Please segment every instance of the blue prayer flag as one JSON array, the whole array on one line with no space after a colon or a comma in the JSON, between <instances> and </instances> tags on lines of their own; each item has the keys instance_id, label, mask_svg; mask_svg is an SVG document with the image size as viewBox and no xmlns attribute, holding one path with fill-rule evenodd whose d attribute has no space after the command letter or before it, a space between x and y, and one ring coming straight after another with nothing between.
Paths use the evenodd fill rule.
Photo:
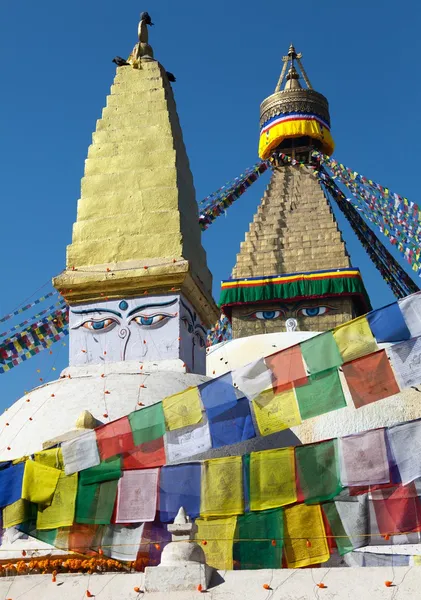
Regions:
<instances>
[{"instance_id":1,"label":"blue prayer flag","mask_svg":"<svg viewBox=\"0 0 421 600\"><path fill-rule=\"evenodd\" d=\"M233 385L231 372L199 386L199 390L202 401L206 411L213 410L215 416L229 408L234 407L237 402L237 392Z\"/></svg>"},{"instance_id":2,"label":"blue prayer flag","mask_svg":"<svg viewBox=\"0 0 421 600\"><path fill-rule=\"evenodd\" d=\"M371 330L377 342L396 342L410 339L411 336L397 301L387 306L371 312L366 315Z\"/></svg>"},{"instance_id":3,"label":"blue prayer flag","mask_svg":"<svg viewBox=\"0 0 421 600\"><path fill-rule=\"evenodd\" d=\"M22 484L25 465L23 461L22 463L0 470L0 507L2 508L11 504L22 498Z\"/></svg>"},{"instance_id":4,"label":"blue prayer flag","mask_svg":"<svg viewBox=\"0 0 421 600\"><path fill-rule=\"evenodd\" d=\"M208 419L213 449L228 445L235 444L252 438L256 436L250 409L249 400L246 398L240 398L233 407L230 404L217 406L216 408L208 409L206 411Z\"/></svg>"},{"instance_id":5,"label":"blue prayer flag","mask_svg":"<svg viewBox=\"0 0 421 600\"><path fill-rule=\"evenodd\" d=\"M159 505L160 521L164 523L168 522L172 522L175 518L181 506L183 506L188 516L193 519L197 518L200 514L201 464L196 462L170 466L164 466L160 472L160 481L159 485L160 489Z\"/></svg>"}]
</instances>

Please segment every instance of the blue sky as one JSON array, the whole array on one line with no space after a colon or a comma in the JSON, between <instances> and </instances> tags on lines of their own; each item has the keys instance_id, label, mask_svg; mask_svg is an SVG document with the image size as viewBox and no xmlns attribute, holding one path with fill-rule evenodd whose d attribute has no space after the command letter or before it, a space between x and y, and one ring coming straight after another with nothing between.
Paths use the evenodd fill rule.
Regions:
<instances>
[{"instance_id":1,"label":"blue sky","mask_svg":"<svg viewBox=\"0 0 421 600\"><path fill-rule=\"evenodd\" d=\"M178 78L174 88L179 114L199 200L257 161L259 103L274 90L281 66L281 58L292 41L304 57L304 64L314 87L329 98L337 158L346 165L419 203L419 120L417 113L420 102L419 61L421 43L418 30L421 11L418 2L334 2L330 0L290 2L239 0L204 2L156 0L148 5L129 0L121 4L111 0L75 0L67 4L45 0L40 3L24 0L0 4L0 45L2 60L2 77L0 97L0 135L1 259L0 314L8 313L62 270L73 224L86 152L115 72L111 59L116 55L127 56L135 42L139 12L148 9L155 23L150 35L156 58ZM214 292L218 298L220 280L229 277L240 245L268 180L267 174L202 236L214 280ZM51 355L47 352L0 377L0 408L5 407L39 382L39 378L52 379L67 363L67 347L56 344ZM339 218L354 266L360 266L374 306L380 306L394 299L353 235Z\"/></svg>"}]
</instances>

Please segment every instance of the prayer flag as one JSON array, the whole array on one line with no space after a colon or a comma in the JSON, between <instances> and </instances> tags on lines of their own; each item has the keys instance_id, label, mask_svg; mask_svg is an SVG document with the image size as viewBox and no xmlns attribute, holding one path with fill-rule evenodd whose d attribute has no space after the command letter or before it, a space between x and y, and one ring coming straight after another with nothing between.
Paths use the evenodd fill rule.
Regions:
<instances>
[{"instance_id":1,"label":"prayer flag","mask_svg":"<svg viewBox=\"0 0 421 600\"><path fill-rule=\"evenodd\" d=\"M164 465L166 462L166 458L164 444L164 438L162 437L157 439L140 445L130 452L122 455L123 461L123 470L131 470L155 467Z\"/></svg>"},{"instance_id":2,"label":"prayer flag","mask_svg":"<svg viewBox=\"0 0 421 600\"><path fill-rule=\"evenodd\" d=\"M32 515L31 511L32 507L28 501L20 499L4 508L2 514L2 523L4 530L22 523L30 519Z\"/></svg>"},{"instance_id":3,"label":"prayer flag","mask_svg":"<svg viewBox=\"0 0 421 600\"><path fill-rule=\"evenodd\" d=\"M128 417L132 431L135 446L161 438L165 432L165 421L162 402L160 402L133 412L128 415Z\"/></svg>"},{"instance_id":4,"label":"prayer flag","mask_svg":"<svg viewBox=\"0 0 421 600\"><path fill-rule=\"evenodd\" d=\"M61 446L66 476L74 473L97 465L100 463L100 459L97 444L95 431L89 431L74 439L63 443Z\"/></svg>"},{"instance_id":5,"label":"prayer flag","mask_svg":"<svg viewBox=\"0 0 421 600\"><path fill-rule=\"evenodd\" d=\"M390 357L396 376L399 386L403 389L415 386L420 385L421 381L421 337L417 337L397 344L387 349L387 353Z\"/></svg>"},{"instance_id":6,"label":"prayer flag","mask_svg":"<svg viewBox=\"0 0 421 600\"><path fill-rule=\"evenodd\" d=\"M257 511L280 507L295 502L297 498L296 494L295 475L294 448L290 447L288 448L275 449L256 452L252 452L250 456L250 511Z\"/></svg>"},{"instance_id":7,"label":"prayer flag","mask_svg":"<svg viewBox=\"0 0 421 600\"><path fill-rule=\"evenodd\" d=\"M282 509L275 509L266 511L250 513L237 517L237 536L240 541L234 544L234 560L238 562L241 569L278 569L282 567L283 526L283 516Z\"/></svg>"},{"instance_id":8,"label":"prayer flag","mask_svg":"<svg viewBox=\"0 0 421 600\"><path fill-rule=\"evenodd\" d=\"M96 524L105 525L110 524L115 502L117 492L118 480L108 481L98 484L83 485L79 480L77 496L75 522L83 524Z\"/></svg>"},{"instance_id":9,"label":"prayer flag","mask_svg":"<svg viewBox=\"0 0 421 600\"><path fill-rule=\"evenodd\" d=\"M335 410L345 407L346 403L338 371L337 369L333 369L310 376L307 384L295 388L300 414L303 420L308 419Z\"/></svg>"},{"instance_id":10,"label":"prayer flag","mask_svg":"<svg viewBox=\"0 0 421 600\"><path fill-rule=\"evenodd\" d=\"M186 427L182 429L167 432L165 437L166 439L166 449L168 462L174 462L182 460L207 451L212 448L209 425L206 421L203 425Z\"/></svg>"},{"instance_id":11,"label":"prayer flag","mask_svg":"<svg viewBox=\"0 0 421 600\"><path fill-rule=\"evenodd\" d=\"M236 525L237 517L231 517L212 520L197 519L195 524L199 527L196 536L196 540L206 540L207 544L202 546L205 553L206 563L216 569L225 570L233 570L233 541Z\"/></svg>"},{"instance_id":12,"label":"prayer flag","mask_svg":"<svg viewBox=\"0 0 421 600\"><path fill-rule=\"evenodd\" d=\"M161 469L159 485L160 490L159 507L160 520L165 523L174 521L180 507L184 507L187 515L192 519L196 519L200 513L201 463L188 463L179 465L167 466Z\"/></svg>"},{"instance_id":13,"label":"prayer flag","mask_svg":"<svg viewBox=\"0 0 421 600\"><path fill-rule=\"evenodd\" d=\"M385 439L385 433L384 429L376 429L340 438L339 443L340 465L341 481L344 486L354 486L390 483L390 472Z\"/></svg>"},{"instance_id":14,"label":"prayer flag","mask_svg":"<svg viewBox=\"0 0 421 600\"><path fill-rule=\"evenodd\" d=\"M242 461L240 456L234 456L204 461L202 468L201 493L201 504L200 513L202 517L209 517L228 516L240 514L244 511L242 472Z\"/></svg>"},{"instance_id":15,"label":"prayer flag","mask_svg":"<svg viewBox=\"0 0 421 600\"><path fill-rule=\"evenodd\" d=\"M335 537L335 541L338 551L341 556L352 551L354 548L345 531L340 517L335 505L335 502L329 502L322 505L322 509L327 519L333 535Z\"/></svg>"},{"instance_id":16,"label":"prayer flag","mask_svg":"<svg viewBox=\"0 0 421 600\"><path fill-rule=\"evenodd\" d=\"M25 465L22 487L22 498L31 502L39 504L49 504L56 490L59 478L62 472L60 470L43 465L32 460L26 460Z\"/></svg>"},{"instance_id":17,"label":"prayer flag","mask_svg":"<svg viewBox=\"0 0 421 600\"><path fill-rule=\"evenodd\" d=\"M313 505L299 504L292 507L288 507L284 509L284 545L287 564L288 568L299 568L325 562L329 559L330 555L326 537L322 514L320 505Z\"/></svg>"},{"instance_id":18,"label":"prayer flag","mask_svg":"<svg viewBox=\"0 0 421 600\"><path fill-rule=\"evenodd\" d=\"M223 446L235 444L255 437L255 431L249 405L248 398L242 398L237 401L235 405L228 404L223 411L221 406L207 409L206 413L209 421L209 425L212 443L212 448L219 448Z\"/></svg>"},{"instance_id":19,"label":"prayer flag","mask_svg":"<svg viewBox=\"0 0 421 600\"><path fill-rule=\"evenodd\" d=\"M396 302L389 305L371 312L367 314L367 319L369 323L371 331L376 339L377 343L388 342L398 342L409 339L411 335L403 317L403 315L398 303Z\"/></svg>"},{"instance_id":20,"label":"prayer flag","mask_svg":"<svg viewBox=\"0 0 421 600\"><path fill-rule=\"evenodd\" d=\"M289 428L301 424L301 419L294 389L289 389L276 393L272 390L267 390L261 393L252 401L256 420L261 435L269 435Z\"/></svg>"},{"instance_id":21,"label":"prayer flag","mask_svg":"<svg viewBox=\"0 0 421 600\"><path fill-rule=\"evenodd\" d=\"M344 362L350 361L378 350L376 341L372 333L368 322L366 316L361 316L338 327L333 330L333 335L338 346Z\"/></svg>"},{"instance_id":22,"label":"prayer flag","mask_svg":"<svg viewBox=\"0 0 421 600\"><path fill-rule=\"evenodd\" d=\"M115 480L120 478L122 473L121 466L121 459L119 456L102 462L98 465L80 472L79 477L83 485L97 484L102 482Z\"/></svg>"},{"instance_id":23,"label":"prayer flag","mask_svg":"<svg viewBox=\"0 0 421 600\"><path fill-rule=\"evenodd\" d=\"M345 538L340 541L336 540L340 554L344 554L349 551L349 548L354 549L368 545L370 541L369 535L369 513L368 494L357 496L350 496L348 490L343 490L339 496L335 499L335 506L347 538ZM335 535L339 536L339 526L331 522L332 529L335 529Z\"/></svg>"},{"instance_id":24,"label":"prayer flag","mask_svg":"<svg viewBox=\"0 0 421 600\"><path fill-rule=\"evenodd\" d=\"M235 406L237 402L237 390L233 387L232 376L231 372L205 383L199 386L199 391L201 399L206 411L212 409L216 410L220 409L224 411Z\"/></svg>"},{"instance_id":25,"label":"prayer flag","mask_svg":"<svg viewBox=\"0 0 421 600\"><path fill-rule=\"evenodd\" d=\"M58 447L51 449L45 450L34 454L34 460L46 466L58 469L62 471L64 470L64 462L62 454L62 449Z\"/></svg>"},{"instance_id":26,"label":"prayer flag","mask_svg":"<svg viewBox=\"0 0 421 600\"><path fill-rule=\"evenodd\" d=\"M401 486L373 491L372 494L372 500L374 507L378 529L381 535L389 535L421 530L421 504L415 484L413 482L405 486Z\"/></svg>"},{"instance_id":27,"label":"prayer flag","mask_svg":"<svg viewBox=\"0 0 421 600\"><path fill-rule=\"evenodd\" d=\"M302 445L295 447L296 468L300 487L305 502L310 503L321 502L333 498L340 492L342 488L339 475L339 465L337 445L337 440L335 439L313 444Z\"/></svg>"},{"instance_id":28,"label":"prayer flag","mask_svg":"<svg viewBox=\"0 0 421 600\"><path fill-rule=\"evenodd\" d=\"M301 351L310 374L314 374L329 369L341 366L343 362L340 352L332 332L328 331L317 335L300 343Z\"/></svg>"},{"instance_id":29,"label":"prayer flag","mask_svg":"<svg viewBox=\"0 0 421 600\"><path fill-rule=\"evenodd\" d=\"M246 454L242 456L243 481L244 508L244 512L250 512L250 454Z\"/></svg>"},{"instance_id":30,"label":"prayer flag","mask_svg":"<svg viewBox=\"0 0 421 600\"><path fill-rule=\"evenodd\" d=\"M0 470L0 508L14 503L21 498L23 477L24 473L25 463L22 462L15 465L9 466Z\"/></svg>"},{"instance_id":31,"label":"prayer flag","mask_svg":"<svg viewBox=\"0 0 421 600\"><path fill-rule=\"evenodd\" d=\"M59 530L55 543L55 546L64 550L68 550L90 556L94 555L97 556L97 552L93 550L93 545L98 529L98 525L81 524L77 523L66 531Z\"/></svg>"},{"instance_id":32,"label":"prayer flag","mask_svg":"<svg viewBox=\"0 0 421 600\"><path fill-rule=\"evenodd\" d=\"M272 373L272 382L274 393L279 393L292 387L292 381L297 385L299 381L305 382L306 378L306 373L303 362L300 346L296 345L271 355L264 359L266 364L270 369Z\"/></svg>"},{"instance_id":33,"label":"prayer flag","mask_svg":"<svg viewBox=\"0 0 421 600\"><path fill-rule=\"evenodd\" d=\"M417 420L387 428L387 434L393 456L399 471L403 485L407 485L414 480L421 477L421 420Z\"/></svg>"},{"instance_id":34,"label":"prayer flag","mask_svg":"<svg viewBox=\"0 0 421 600\"><path fill-rule=\"evenodd\" d=\"M104 555L120 561L135 561L140 547L144 528L144 523L134 525L119 525L115 524L104 527L101 531L97 544L103 549Z\"/></svg>"},{"instance_id":35,"label":"prayer flag","mask_svg":"<svg viewBox=\"0 0 421 600\"><path fill-rule=\"evenodd\" d=\"M267 367L263 358L261 358L243 367L236 369L232 374L235 386L248 398L251 400L266 389L272 389L272 375L271 370Z\"/></svg>"},{"instance_id":36,"label":"prayer flag","mask_svg":"<svg viewBox=\"0 0 421 600\"><path fill-rule=\"evenodd\" d=\"M398 299L398 304L410 333L411 338L421 336L421 292L417 292L399 300Z\"/></svg>"},{"instance_id":37,"label":"prayer flag","mask_svg":"<svg viewBox=\"0 0 421 600\"><path fill-rule=\"evenodd\" d=\"M115 523L135 523L152 521L155 519L157 504L157 493L159 469L155 469L124 471L118 485L116 512Z\"/></svg>"},{"instance_id":38,"label":"prayer flag","mask_svg":"<svg viewBox=\"0 0 421 600\"><path fill-rule=\"evenodd\" d=\"M36 526L39 530L59 528L60 527L70 527L74 521L76 499L78 483L78 475L74 474L67 477L63 472L58 481L57 487L50 505L38 505L37 521Z\"/></svg>"},{"instance_id":39,"label":"prayer flag","mask_svg":"<svg viewBox=\"0 0 421 600\"><path fill-rule=\"evenodd\" d=\"M131 450L134 448L134 442L129 420L126 416L120 419L99 427L95 429L96 437L101 460L105 460L109 458Z\"/></svg>"},{"instance_id":40,"label":"prayer flag","mask_svg":"<svg viewBox=\"0 0 421 600\"><path fill-rule=\"evenodd\" d=\"M202 420L202 411L198 387L191 387L184 391L163 399L163 409L165 418L166 428L169 431L196 424Z\"/></svg>"},{"instance_id":41,"label":"prayer flag","mask_svg":"<svg viewBox=\"0 0 421 600\"><path fill-rule=\"evenodd\" d=\"M355 407L358 408L396 394L400 391L385 351L382 350L360 358L343 365L343 372L354 403Z\"/></svg>"}]
</instances>

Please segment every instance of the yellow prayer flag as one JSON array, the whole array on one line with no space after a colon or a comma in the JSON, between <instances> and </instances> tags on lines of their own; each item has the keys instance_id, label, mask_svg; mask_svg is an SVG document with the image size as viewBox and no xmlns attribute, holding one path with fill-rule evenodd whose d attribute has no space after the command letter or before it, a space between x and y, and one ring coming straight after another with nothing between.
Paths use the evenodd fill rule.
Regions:
<instances>
[{"instance_id":1,"label":"yellow prayer flag","mask_svg":"<svg viewBox=\"0 0 421 600\"><path fill-rule=\"evenodd\" d=\"M421 555L414 555L413 558L413 565L416 566L421 566Z\"/></svg>"},{"instance_id":2,"label":"yellow prayer flag","mask_svg":"<svg viewBox=\"0 0 421 600\"><path fill-rule=\"evenodd\" d=\"M202 409L198 387L191 387L184 391L166 398L163 401L163 408L167 430L173 430L199 423L202 418Z\"/></svg>"},{"instance_id":3,"label":"yellow prayer flag","mask_svg":"<svg viewBox=\"0 0 421 600\"><path fill-rule=\"evenodd\" d=\"M242 514L244 511L243 488L242 465L242 460L241 456L235 456L204 461L202 467L201 490L201 504L200 513L202 517L227 516Z\"/></svg>"},{"instance_id":4,"label":"yellow prayer flag","mask_svg":"<svg viewBox=\"0 0 421 600\"><path fill-rule=\"evenodd\" d=\"M268 435L301 424L301 419L294 389L291 389L275 394L273 390L268 390L263 392L253 400L254 411L259 430L261 435Z\"/></svg>"},{"instance_id":5,"label":"yellow prayer flag","mask_svg":"<svg viewBox=\"0 0 421 600\"><path fill-rule=\"evenodd\" d=\"M320 505L313 505L299 504L284 510L284 549L288 568L298 568L325 562L329 559L330 555Z\"/></svg>"},{"instance_id":6,"label":"yellow prayer flag","mask_svg":"<svg viewBox=\"0 0 421 600\"><path fill-rule=\"evenodd\" d=\"M75 510L76 498L78 483L78 473L66 477L63 472L58 481L57 487L50 505L38 505L37 520L36 527L41 530L48 529L54 529L60 527L68 527L73 525Z\"/></svg>"},{"instance_id":7,"label":"yellow prayer flag","mask_svg":"<svg viewBox=\"0 0 421 600\"><path fill-rule=\"evenodd\" d=\"M341 354L343 361L347 362L374 352L378 350L378 346L369 326L366 316L361 316L338 327L333 330L333 335Z\"/></svg>"},{"instance_id":8,"label":"yellow prayer flag","mask_svg":"<svg viewBox=\"0 0 421 600\"><path fill-rule=\"evenodd\" d=\"M196 535L196 540L206 540L207 544L202 546L205 554L207 564L217 569L224 570L233 570L233 540L235 532L237 518L234 517L220 519L208 520L197 519L195 522L198 527Z\"/></svg>"},{"instance_id":9,"label":"yellow prayer flag","mask_svg":"<svg viewBox=\"0 0 421 600\"><path fill-rule=\"evenodd\" d=\"M15 502L5 507L2 514L3 522L3 526L5 529L8 528L13 527L26 521L30 516L30 503L22 499L20 499Z\"/></svg>"},{"instance_id":10,"label":"yellow prayer flag","mask_svg":"<svg viewBox=\"0 0 421 600\"><path fill-rule=\"evenodd\" d=\"M288 448L276 449L250 453L250 511L258 511L279 507L296 502L295 468L294 451L293 446Z\"/></svg>"},{"instance_id":11,"label":"yellow prayer flag","mask_svg":"<svg viewBox=\"0 0 421 600\"><path fill-rule=\"evenodd\" d=\"M42 451L34 454L34 460L46 466L57 469L64 470L64 463L61 448L55 448Z\"/></svg>"},{"instance_id":12,"label":"yellow prayer flag","mask_svg":"<svg viewBox=\"0 0 421 600\"><path fill-rule=\"evenodd\" d=\"M61 471L55 468L49 467L37 462L28 459L25 464L22 486L22 498L31 502L39 504L49 504L51 501L57 486Z\"/></svg>"}]
</instances>

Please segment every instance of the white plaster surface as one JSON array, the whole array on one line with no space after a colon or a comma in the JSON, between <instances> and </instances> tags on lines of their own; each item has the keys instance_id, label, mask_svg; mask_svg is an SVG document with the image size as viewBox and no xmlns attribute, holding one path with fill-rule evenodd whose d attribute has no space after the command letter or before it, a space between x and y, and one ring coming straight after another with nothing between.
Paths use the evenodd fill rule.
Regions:
<instances>
[{"instance_id":1,"label":"white plaster surface","mask_svg":"<svg viewBox=\"0 0 421 600\"><path fill-rule=\"evenodd\" d=\"M417 600L420 596L421 567L372 567L355 570L350 568L321 569L230 571L214 572L207 595L214 600L384 600ZM144 591L144 577L141 573L137 574L110 573L99 575L66 575L58 574L56 583L52 583L50 575L35 575L0 578L0 597L23 600L81 600L85 598L87 589L99 600L137 600L148 597L154 600L197 600L199 594L197 590L177 592L154 592L138 593L134 591L135 586ZM327 587L321 590L315 585L322 581ZM385 586L385 581L393 581L395 585L389 588ZM271 590L264 589L263 584L268 584Z\"/></svg>"}]
</instances>

